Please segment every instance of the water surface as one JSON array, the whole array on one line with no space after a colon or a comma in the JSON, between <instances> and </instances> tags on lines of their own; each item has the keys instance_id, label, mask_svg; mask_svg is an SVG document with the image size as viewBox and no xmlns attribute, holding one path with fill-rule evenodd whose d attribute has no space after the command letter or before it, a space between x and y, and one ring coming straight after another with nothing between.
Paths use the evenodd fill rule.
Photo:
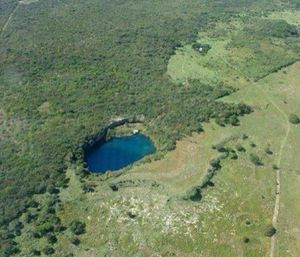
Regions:
<instances>
[{"instance_id":1,"label":"water surface","mask_svg":"<svg viewBox=\"0 0 300 257\"><path fill-rule=\"evenodd\" d=\"M147 137L141 134L135 134L135 135L119 137L114 137L106 142L102 144L97 145L85 154L85 161L92 172L103 173L107 171L111 171L120 169L129 165L149 154L155 152L155 147L151 140Z\"/></svg>"}]
</instances>

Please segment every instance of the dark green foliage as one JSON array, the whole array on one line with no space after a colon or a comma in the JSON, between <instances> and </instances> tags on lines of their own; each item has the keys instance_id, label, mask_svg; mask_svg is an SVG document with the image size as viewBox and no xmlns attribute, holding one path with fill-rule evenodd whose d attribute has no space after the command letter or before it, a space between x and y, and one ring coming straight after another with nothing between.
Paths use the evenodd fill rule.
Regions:
<instances>
[{"instance_id":1,"label":"dark green foliage","mask_svg":"<svg viewBox=\"0 0 300 257\"><path fill-rule=\"evenodd\" d=\"M273 153L273 152L270 148L270 146L268 146L265 150L266 153L270 155L274 154Z\"/></svg>"},{"instance_id":2,"label":"dark green foliage","mask_svg":"<svg viewBox=\"0 0 300 257\"><path fill-rule=\"evenodd\" d=\"M218 144L218 145L213 146L213 149L215 149L219 152L226 152L227 150L222 144Z\"/></svg>"},{"instance_id":3,"label":"dark green foliage","mask_svg":"<svg viewBox=\"0 0 300 257\"><path fill-rule=\"evenodd\" d=\"M201 200L202 198L202 192L201 187L197 186L196 186L192 188L186 193L186 195L182 198L185 200L189 200L194 201L196 202Z\"/></svg>"},{"instance_id":4,"label":"dark green foliage","mask_svg":"<svg viewBox=\"0 0 300 257\"><path fill-rule=\"evenodd\" d=\"M290 114L289 117L290 124L291 123L296 125L300 123L300 119L298 115L294 114Z\"/></svg>"},{"instance_id":5,"label":"dark green foliage","mask_svg":"<svg viewBox=\"0 0 300 257\"><path fill-rule=\"evenodd\" d=\"M47 191L51 194L55 194L59 193L59 190L55 187L53 185L49 185L47 188Z\"/></svg>"},{"instance_id":6,"label":"dark green foliage","mask_svg":"<svg viewBox=\"0 0 300 257\"><path fill-rule=\"evenodd\" d=\"M95 190L94 191L94 186L87 184L82 184L81 187L82 189L85 193L90 192L94 192Z\"/></svg>"},{"instance_id":7,"label":"dark green foliage","mask_svg":"<svg viewBox=\"0 0 300 257\"><path fill-rule=\"evenodd\" d=\"M135 214L131 211L129 211L128 214L128 216L132 219L136 218L136 214Z\"/></svg>"},{"instance_id":8,"label":"dark green foliage","mask_svg":"<svg viewBox=\"0 0 300 257\"><path fill-rule=\"evenodd\" d=\"M210 165L214 168L219 169L221 167L220 164L220 158L215 158L210 161Z\"/></svg>"},{"instance_id":9,"label":"dark green foliage","mask_svg":"<svg viewBox=\"0 0 300 257\"><path fill-rule=\"evenodd\" d=\"M244 140L248 139L248 135L244 134L243 133L242 139Z\"/></svg>"},{"instance_id":10,"label":"dark green foliage","mask_svg":"<svg viewBox=\"0 0 300 257\"><path fill-rule=\"evenodd\" d=\"M237 144L236 147L237 151L241 152L245 152L246 150L241 144Z\"/></svg>"},{"instance_id":11,"label":"dark green foliage","mask_svg":"<svg viewBox=\"0 0 300 257\"><path fill-rule=\"evenodd\" d=\"M6 242L3 246L2 245L0 250L1 250L0 254L2 252L4 257L9 256L15 255L16 254L20 252L20 249L17 247L15 242Z\"/></svg>"},{"instance_id":12,"label":"dark green foliage","mask_svg":"<svg viewBox=\"0 0 300 257\"><path fill-rule=\"evenodd\" d=\"M40 256L41 254L42 253L38 250L35 249L31 250L32 255L35 256Z\"/></svg>"},{"instance_id":13,"label":"dark green foliage","mask_svg":"<svg viewBox=\"0 0 300 257\"><path fill-rule=\"evenodd\" d=\"M231 154L231 159L236 160L238 159L238 156L235 152Z\"/></svg>"},{"instance_id":14,"label":"dark green foliage","mask_svg":"<svg viewBox=\"0 0 300 257\"><path fill-rule=\"evenodd\" d=\"M85 233L85 227L86 225L82 222L78 220L73 220L70 224L70 229L75 235L79 235Z\"/></svg>"},{"instance_id":15,"label":"dark green foliage","mask_svg":"<svg viewBox=\"0 0 300 257\"><path fill-rule=\"evenodd\" d=\"M293 37L297 37L299 36L299 32L297 26L289 24L284 20L276 20L262 19L258 21L260 22L255 21L255 25L251 26L250 26L245 29L247 33L253 33L254 35L258 35L264 37L271 37L282 38Z\"/></svg>"},{"instance_id":16,"label":"dark green foliage","mask_svg":"<svg viewBox=\"0 0 300 257\"><path fill-rule=\"evenodd\" d=\"M280 168L275 164L272 165L273 170L278 170Z\"/></svg>"},{"instance_id":17,"label":"dark green foliage","mask_svg":"<svg viewBox=\"0 0 300 257\"><path fill-rule=\"evenodd\" d=\"M250 158L251 162L257 166L259 166L263 165L263 163L259 156L255 154L251 153L250 156Z\"/></svg>"},{"instance_id":18,"label":"dark green foliage","mask_svg":"<svg viewBox=\"0 0 300 257\"><path fill-rule=\"evenodd\" d=\"M76 246L80 244L80 242L79 238L76 237L72 237L70 241L73 245L77 245Z\"/></svg>"},{"instance_id":19,"label":"dark green foliage","mask_svg":"<svg viewBox=\"0 0 300 257\"><path fill-rule=\"evenodd\" d=\"M118 191L119 189L118 185L114 184L111 184L110 187L113 191Z\"/></svg>"},{"instance_id":20,"label":"dark green foliage","mask_svg":"<svg viewBox=\"0 0 300 257\"><path fill-rule=\"evenodd\" d=\"M42 236L46 235L48 232L52 232L54 229L53 223L49 222L44 222L46 223L41 224L36 227L36 233L41 235Z\"/></svg>"},{"instance_id":21,"label":"dark green foliage","mask_svg":"<svg viewBox=\"0 0 300 257\"><path fill-rule=\"evenodd\" d=\"M244 237L243 240L244 243L249 243L250 241L251 240L247 237Z\"/></svg>"},{"instance_id":22,"label":"dark green foliage","mask_svg":"<svg viewBox=\"0 0 300 257\"><path fill-rule=\"evenodd\" d=\"M50 255L54 254L55 251L54 248L53 248L50 246L46 246L43 250L44 254L46 255Z\"/></svg>"},{"instance_id":23,"label":"dark green foliage","mask_svg":"<svg viewBox=\"0 0 300 257\"><path fill-rule=\"evenodd\" d=\"M46 235L48 236L47 237L48 243L53 244L57 242L57 239L55 235L51 233L50 233Z\"/></svg>"},{"instance_id":24,"label":"dark green foliage","mask_svg":"<svg viewBox=\"0 0 300 257\"><path fill-rule=\"evenodd\" d=\"M274 226L272 225L268 225L265 230L265 236L270 237L272 237L276 232L276 230Z\"/></svg>"},{"instance_id":25,"label":"dark green foliage","mask_svg":"<svg viewBox=\"0 0 300 257\"><path fill-rule=\"evenodd\" d=\"M211 49L211 46L209 44L195 43L193 45L192 43L192 48L196 51L204 55L208 53L207 52Z\"/></svg>"}]
</instances>

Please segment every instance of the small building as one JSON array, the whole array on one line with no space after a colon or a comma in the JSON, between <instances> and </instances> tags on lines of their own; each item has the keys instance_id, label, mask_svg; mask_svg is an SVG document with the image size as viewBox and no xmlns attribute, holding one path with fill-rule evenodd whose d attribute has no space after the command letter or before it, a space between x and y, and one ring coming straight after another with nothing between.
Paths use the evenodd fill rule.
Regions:
<instances>
[{"instance_id":1,"label":"small building","mask_svg":"<svg viewBox=\"0 0 300 257\"><path fill-rule=\"evenodd\" d=\"M134 129L133 132L133 134L138 134L139 132L139 130L138 129Z\"/></svg>"}]
</instances>

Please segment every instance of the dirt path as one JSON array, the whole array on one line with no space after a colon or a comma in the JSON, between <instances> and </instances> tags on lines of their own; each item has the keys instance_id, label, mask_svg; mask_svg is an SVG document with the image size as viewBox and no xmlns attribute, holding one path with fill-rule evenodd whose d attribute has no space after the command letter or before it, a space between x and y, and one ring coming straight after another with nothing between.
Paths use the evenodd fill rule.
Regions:
<instances>
[{"instance_id":1,"label":"dirt path","mask_svg":"<svg viewBox=\"0 0 300 257\"><path fill-rule=\"evenodd\" d=\"M272 221L272 225L276 228L278 220L279 213L280 207L280 197L281 181L280 177L281 177L280 167L282 159L282 154L285 147L287 143L287 140L289 136L291 127L288 117L288 116L273 100L270 96L263 88L258 85L256 81L249 77L241 71L241 70L227 62L223 57L218 57L231 68L238 72L241 75L257 88L259 91L263 93L266 98L269 102L271 104L275 107L284 119L286 124L286 132L281 142L279 153L277 160L277 166L280 168L276 170L276 180L275 203L273 213ZM270 257L274 257L274 253L276 241L276 234L275 234L271 237L270 252Z\"/></svg>"},{"instance_id":2,"label":"dirt path","mask_svg":"<svg viewBox=\"0 0 300 257\"><path fill-rule=\"evenodd\" d=\"M6 29L13 17L19 7L21 3L22 2L18 2L16 6L11 13L3 26L1 30L0 36L2 37Z\"/></svg>"}]
</instances>

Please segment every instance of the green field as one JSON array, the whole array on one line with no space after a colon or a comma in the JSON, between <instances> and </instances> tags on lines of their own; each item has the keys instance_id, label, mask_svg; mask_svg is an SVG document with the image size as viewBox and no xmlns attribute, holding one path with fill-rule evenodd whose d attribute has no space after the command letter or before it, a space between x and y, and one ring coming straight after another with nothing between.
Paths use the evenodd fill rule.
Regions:
<instances>
[{"instance_id":1,"label":"green field","mask_svg":"<svg viewBox=\"0 0 300 257\"><path fill-rule=\"evenodd\" d=\"M300 252L300 161L297 155L300 145L300 125L290 123L292 114L300 116L300 62L299 1L269 3L271 1L138 1L63 1L30 1L14 4L0 0L0 25L2 29L0 40L0 187L1 256L76 256L80 257L105 256L124 257L128 256L227 257L298 257ZM123 170L100 175L87 173L83 162L81 144L87 142L113 118L143 116L146 121L137 127L152 138L158 149L156 153ZM109 132L120 136L137 126L128 124ZM81 221L85 228L76 233L73 220ZM277 233L271 237L265 234L273 223ZM199 46L211 46L206 53Z\"/></svg>"}]
</instances>

